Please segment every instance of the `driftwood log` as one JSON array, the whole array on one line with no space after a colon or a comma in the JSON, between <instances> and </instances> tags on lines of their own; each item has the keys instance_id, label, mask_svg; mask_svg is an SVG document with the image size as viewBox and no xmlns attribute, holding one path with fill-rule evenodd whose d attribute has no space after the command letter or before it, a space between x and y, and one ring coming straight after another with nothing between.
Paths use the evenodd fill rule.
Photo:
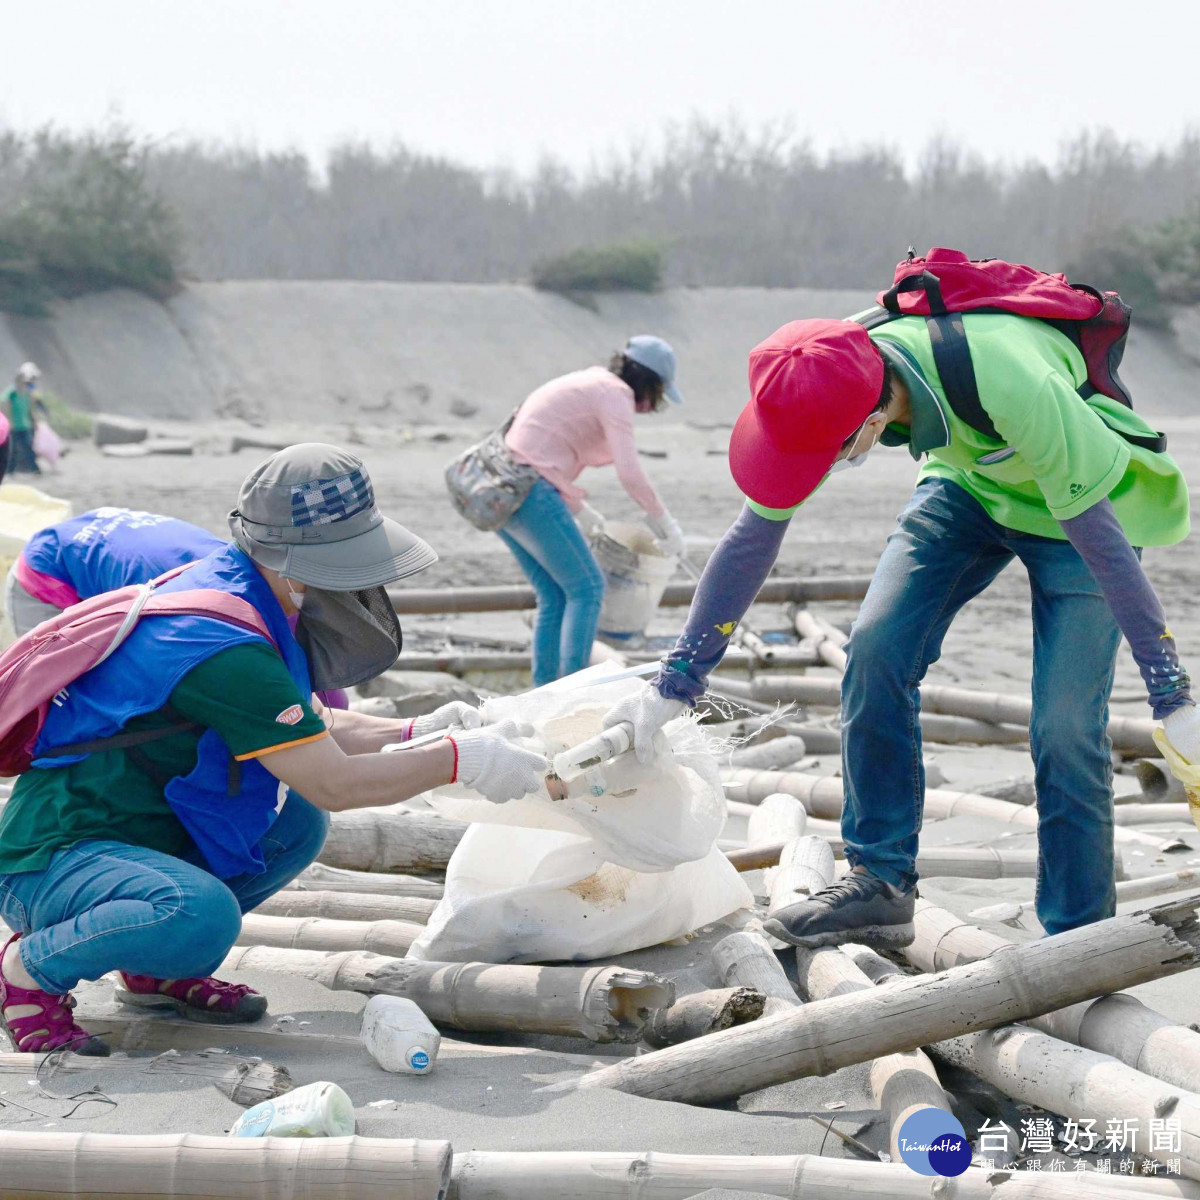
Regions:
<instances>
[{"instance_id":1,"label":"driftwood log","mask_svg":"<svg viewBox=\"0 0 1200 1200\"><path fill-rule=\"evenodd\" d=\"M401 874L374 873L357 870L344 870L315 861L289 885L288 891L309 889L333 891L440 899L444 893L444 884L435 880Z\"/></svg>"},{"instance_id":2,"label":"driftwood log","mask_svg":"<svg viewBox=\"0 0 1200 1200\"><path fill-rule=\"evenodd\" d=\"M845 634L806 609L800 608L795 611L793 620L795 628L800 637L812 643L820 660L840 673L845 673L847 656L844 648L848 639Z\"/></svg>"},{"instance_id":3,"label":"driftwood log","mask_svg":"<svg viewBox=\"0 0 1200 1200\"><path fill-rule=\"evenodd\" d=\"M1114 1058L1131 1067L1180 1088L1200 1092L1200 1034L1151 1009L1136 997L1116 992L1033 1017L1029 1023L1047 1034ZM926 971L937 971L984 959L1012 948L1016 943L976 927L923 900L918 900L915 921L916 939L903 953L910 963Z\"/></svg>"},{"instance_id":4,"label":"driftwood log","mask_svg":"<svg viewBox=\"0 0 1200 1200\"><path fill-rule=\"evenodd\" d=\"M1118 826L1158 823L1182 824L1192 828L1191 808L1186 801L1182 803L1151 802L1145 803L1127 803L1114 806L1114 820Z\"/></svg>"},{"instance_id":5,"label":"driftwood log","mask_svg":"<svg viewBox=\"0 0 1200 1200\"><path fill-rule=\"evenodd\" d=\"M364 809L333 814L328 836L318 859L327 866L377 872L440 872L445 870L454 851L466 830L467 823L391 806L385 809Z\"/></svg>"},{"instance_id":6,"label":"driftwood log","mask_svg":"<svg viewBox=\"0 0 1200 1200\"><path fill-rule=\"evenodd\" d=\"M576 1087L608 1087L649 1097L696 1103L724 1100L761 1088L1017 1020L1021 1020L1152 979L1178 973L1200 963L1200 930L1194 900L1109 919L1034 942L1003 948L989 958L929 977L907 979L889 987L820 1001L691 1043L624 1060L581 1079Z\"/></svg>"},{"instance_id":7,"label":"driftwood log","mask_svg":"<svg viewBox=\"0 0 1200 1200\"><path fill-rule=\"evenodd\" d=\"M190 1198L194 1200L278 1200L285 1196L325 1200L442 1200L450 1183L451 1149L449 1142L348 1137L311 1139L252 1138L236 1139L188 1134L150 1135L0 1131L0 1200L64 1197Z\"/></svg>"},{"instance_id":8,"label":"driftwood log","mask_svg":"<svg viewBox=\"0 0 1200 1200\"><path fill-rule=\"evenodd\" d=\"M920 689L922 713L943 714L983 722L994 727L1019 726L1028 731L1032 708L1031 699L951 686L925 684ZM747 697L760 702L783 702L840 707L840 681L812 676L758 675L748 686ZM1115 748L1150 758L1162 758L1152 736L1157 723L1149 719L1111 716L1107 730ZM714 689L724 689L726 680L718 675L714 680Z\"/></svg>"},{"instance_id":9,"label":"driftwood log","mask_svg":"<svg viewBox=\"0 0 1200 1200\"><path fill-rule=\"evenodd\" d=\"M801 799L810 815L826 819L840 819L843 796L842 781L836 778L811 775L799 772L752 771L734 768L723 768L720 773L726 785L734 785L731 794L735 799L753 804L776 792L787 792ZM1037 829L1038 817L1036 809L966 792L932 788L925 791L924 813L926 818L943 819L959 815L979 816L995 821L1033 829ZM1113 831L1117 843L1153 848L1158 853L1187 847L1181 838L1163 838L1132 828L1119 826Z\"/></svg>"},{"instance_id":10,"label":"driftwood log","mask_svg":"<svg viewBox=\"0 0 1200 1200\"><path fill-rule=\"evenodd\" d=\"M834 878L835 864L833 852L825 839L814 836L804 836L789 842L781 852L780 863L772 878L768 914L773 915L777 911L825 887Z\"/></svg>"},{"instance_id":11,"label":"driftwood log","mask_svg":"<svg viewBox=\"0 0 1200 1200\"><path fill-rule=\"evenodd\" d=\"M270 897L254 910L259 915L294 917L322 917L340 920L370 922L385 921L403 921L425 925L440 901L430 898L353 893L341 891L283 890Z\"/></svg>"},{"instance_id":12,"label":"driftwood log","mask_svg":"<svg viewBox=\"0 0 1200 1200\"><path fill-rule=\"evenodd\" d=\"M808 752L804 738L794 734L789 734L782 737L766 740L754 745L743 746L732 751L727 758L732 766L757 769L785 769L803 760Z\"/></svg>"},{"instance_id":13,"label":"driftwood log","mask_svg":"<svg viewBox=\"0 0 1200 1200\"><path fill-rule=\"evenodd\" d=\"M455 1155L450 1200L682 1200L714 1189L768 1195L786 1200L1137 1200L1152 1196L1190 1200L1200 1197L1200 1189L1190 1181L1166 1178L1138 1180L1086 1172L985 1171L974 1167L954 1178L923 1177L901 1163L883 1163L807 1155L793 1156L720 1156L578 1151L529 1153L476 1151Z\"/></svg>"},{"instance_id":14,"label":"driftwood log","mask_svg":"<svg viewBox=\"0 0 1200 1200\"><path fill-rule=\"evenodd\" d=\"M936 1059L964 1068L1015 1099L1079 1121L1090 1120L1098 1131L1114 1116L1134 1120L1144 1139L1138 1148L1163 1162L1178 1158L1184 1173L1195 1179L1200 1169L1200 1096L1185 1088L1171 1088L1107 1054L1086 1049L1024 1025L1010 1025L944 1041L928 1048ZM875 983L890 983L901 977L896 966L864 946L848 948L855 962ZM1168 1116L1180 1122L1179 1151L1149 1150L1150 1121Z\"/></svg>"},{"instance_id":15,"label":"driftwood log","mask_svg":"<svg viewBox=\"0 0 1200 1200\"><path fill-rule=\"evenodd\" d=\"M424 926L412 922L387 920L371 922L352 920L257 915L252 913L244 916L237 946L259 946L324 951L344 951L361 950L403 958L412 943L424 931Z\"/></svg>"},{"instance_id":16,"label":"driftwood log","mask_svg":"<svg viewBox=\"0 0 1200 1200\"><path fill-rule=\"evenodd\" d=\"M694 993L681 998L668 1008L656 1010L645 1026L642 1040L651 1047L662 1048L758 1019L765 1011L766 997L761 991L748 987L727 987Z\"/></svg>"},{"instance_id":17,"label":"driftwood log","mask_svg":"<svg viewBox=\"0 0 1200 1200\"><path fill-rule=\"evenodd\" d=\"M394 958L363 952L334 953L255 947L233 949L222 964L225 970L260 970L302 976L331 989L400 996L412 999L433 1022L461 1030L553 1033L587 1038L597 1042L633 1042L638 1040L655 1009L668 1007L674 999L674 985L653 973L617 967L584 968L425 962Z\"/></svg>"},{"instance_id":18,"label":"driftwood log","mask_svg":"<svg viewBox=\"0 0 1200 1200\"><path fill-rule=\"evenodd\" d=\"M752 988L766 996L764 1015L772 1015L798 1006L801 1002L770 945L760 932L738 931L725 937L712 948L712 959L718 975L727 986Z\"/></svg>"},{"instance_id":19,"label":"driftwood log","mask_svg":"<svg viewBox=\"0 0 1200 1200\"><path fill-rule=\"evenodd\" d=\"M753 806L747 820L747 841L751 844L786 842L804 834L808 815L802 802L791 794L781 792L766 796L760 806Z\"/></svg>"}]
</instances>

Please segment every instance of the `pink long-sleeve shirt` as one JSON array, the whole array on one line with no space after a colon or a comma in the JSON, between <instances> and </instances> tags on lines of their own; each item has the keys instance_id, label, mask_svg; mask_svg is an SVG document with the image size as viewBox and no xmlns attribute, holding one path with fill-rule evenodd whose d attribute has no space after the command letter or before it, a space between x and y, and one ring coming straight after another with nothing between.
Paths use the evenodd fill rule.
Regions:
<instances>
[{"instance_id":1,"label":"pink long-sleeve shirt","mask_svg":"<svg viewBox=\"0 0 1200 1200\"><path fill-rule=\"evenodd\" d=\"M588 493L573 483L585 468L613 465L627 494L654 519L666 510L639 463L633 429L635 406L633 389L606 368L596 366L555 378L533 391L520 408L505 440L516 461L532 466L560 492L571 512L578 513Z\"/></svg>"}]
</instances>

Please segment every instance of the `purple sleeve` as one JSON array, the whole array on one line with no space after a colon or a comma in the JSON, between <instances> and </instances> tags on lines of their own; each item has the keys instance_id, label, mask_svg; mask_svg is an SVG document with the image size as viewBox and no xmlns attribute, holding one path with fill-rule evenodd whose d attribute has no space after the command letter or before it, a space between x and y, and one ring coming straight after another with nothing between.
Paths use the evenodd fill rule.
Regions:
<instances>
[{"instance_id":1,"label":"purple sleeve","mask_svg":"<svg viewBox=\"0 0 1200 1200\"><path fill-rule=\"evenodd\" d=\"M1121 526L1110 501L1106 499L1077 516L1061 522L1064 531L1093 574L1110 609L1128 643L1145 682L1154 717L1159 719L1176 709L1193 703L1188 674L1181 664L1159 600Z\"/></svg>"},{"instance_id":2,"label":"purple sleeve","mask_svg":"<svg viewBox=\"0 0 1200 1200\"><path fill-rule=\"evenodd\" d=\"M735 628L753 602L776 561L789 521L766 520L746 506L713 552L701 578L683 631L654 682L663 697L683 700L692 705L705 693L709 674L720 663Z\"/></svg>"}]
</instances>

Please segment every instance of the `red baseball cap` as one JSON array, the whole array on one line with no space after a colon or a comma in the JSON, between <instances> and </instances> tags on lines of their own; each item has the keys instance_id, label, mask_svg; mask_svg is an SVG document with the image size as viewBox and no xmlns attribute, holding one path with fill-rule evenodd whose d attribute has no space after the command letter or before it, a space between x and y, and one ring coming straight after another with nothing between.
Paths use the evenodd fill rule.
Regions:
<instances>
[{"instance_id":1,"label":"red baseball cap","mask_svg":"<svg viewBox=\"0 0 1200 1200\"><path fill-rule=\"evenodd\" d=\"M769 508L791 508L806 498L829 472L846 439L858 429L878 404L885 369L881 355L862 326L849 320L806 319L784 325L749 353L750 399L735 425L729 448L729 462L734 479L747 498Z\"/></svg>"}]
</instances>

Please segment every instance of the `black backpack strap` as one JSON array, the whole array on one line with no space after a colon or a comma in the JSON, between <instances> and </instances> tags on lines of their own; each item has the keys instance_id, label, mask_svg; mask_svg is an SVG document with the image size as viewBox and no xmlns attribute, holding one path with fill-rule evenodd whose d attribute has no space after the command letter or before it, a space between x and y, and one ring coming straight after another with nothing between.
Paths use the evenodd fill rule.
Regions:
<instances>
[{"instance_id":1,"label":"black backpack strap","mask_svg":"<svg viewBox=\"0 0 1200 1200\"><path fill-rule=\"evenodd\" d=\"M985 436L999 441L1003 441L980 401L977 384L961 312L927 316L926 321L933 355L944 394L956 416Z\"/></svg>"},{"instance_id":2,"label":"black backpack strap","mask_svg":"<svg viewBox=\"0 0 1200 1200\"><path fill-rule=\"evenodd\" d=\"M883 307L896 316L903 315L900 308L898 298L900 294L917 291L924 291L927 297L931 314L936 315L944 314L946 310L941 291L939 277L926 270L917 275L910 275L898 282L882 296Z\"/></svg>"},{"instance_id":3,"label":"black backpack strap","mask_svg":"<svg viewBox=\"0 0 1200 1200\"><path fill-rule=\"evenodd\" d=\"M182 733L201 728L200 723L186 719L169 705L164 705L159 711L170 724L161 727L122 733L103 738L69 744L46 751L38 756L42 758L56 758L90 754L109 750L122 749L130 751L133 758L138 759L132 752L143 745Z\"/></svg>"}]
</instances>

